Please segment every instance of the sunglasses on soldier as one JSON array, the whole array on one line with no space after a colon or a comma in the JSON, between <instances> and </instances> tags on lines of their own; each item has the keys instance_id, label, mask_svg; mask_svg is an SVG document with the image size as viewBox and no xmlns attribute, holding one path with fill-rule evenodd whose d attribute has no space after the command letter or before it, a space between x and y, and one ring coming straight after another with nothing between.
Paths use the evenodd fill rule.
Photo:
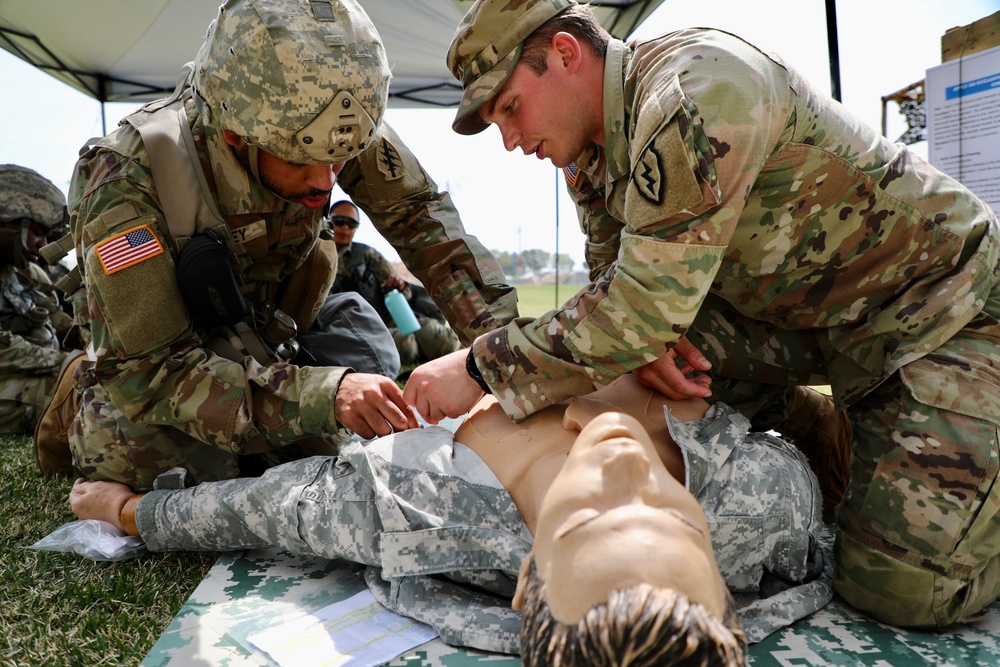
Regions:
<instances>
[{"instance_id":1,"label":"sunglasses on soldier","mask_svg":"<svg viewBox=\"0 0 1000 667\"><path fill-rule=\"evenodd\" d=\"M354 219L347 216L331 216L329 219L331 224L335 226L342 226L346 225L350 227L355 228L359 226L359 221Z\"/></svg>"}]
</instances>

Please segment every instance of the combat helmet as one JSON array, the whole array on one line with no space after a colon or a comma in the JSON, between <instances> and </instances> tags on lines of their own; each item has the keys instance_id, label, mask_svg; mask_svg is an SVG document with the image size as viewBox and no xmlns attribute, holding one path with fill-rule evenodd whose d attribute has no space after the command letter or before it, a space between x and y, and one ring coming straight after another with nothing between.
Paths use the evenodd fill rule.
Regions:
<instances>
[{"instance_id":1,"label":"combat helmet","mask_svg":"<svg viewBox=\"0 0 1000 667\"><path fill-rule=\"evenodd\" d=\"M53 183L35 171L25 167L11 164L0 165L0 220L2 233L18 234L20 238L20 249L26 249L28 240L28 229L32 223L38 223L50 231L64 226L68 220L66 197ZM14 265L21 267L25 265L23 253L15 252ZM18 228L10 223L20 223Z\"/></svg>"},{"instance_id":2,"label":"combat helmet","mask_svg":"<svg viewBox=\"0 0 1000 667\"><path fill-rule=\"evenodd\" d=\"M370 143L381 122L387 101L390 73L384 49L373 23L355 0L225 0L194 62L193 85L200 111L214 128L234 131L252 145L290 162L302 164L331 164L345 161L361 153Z\"/></svg>"}]
</instances>

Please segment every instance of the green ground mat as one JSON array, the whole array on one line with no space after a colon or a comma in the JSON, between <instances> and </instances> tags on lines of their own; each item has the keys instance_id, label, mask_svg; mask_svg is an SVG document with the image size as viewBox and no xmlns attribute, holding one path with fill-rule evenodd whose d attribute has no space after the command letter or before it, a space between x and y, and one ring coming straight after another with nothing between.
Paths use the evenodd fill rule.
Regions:
<instances>
[{"instance_id":1,"label":"green ground mat","mask_svg":"<svg viewBox=\"0 0 1000 667\"><path fill-rule=\"evenodd\" d=\"M345 562L295 556L274 549L228 553L220 558L142 662L143 667L255 667L272 664L266 656L249 645L246 637L306 612L317 610L365 589L361 566ZM1000 666L1000 603L993 604L979 622L939 632L903 631L871 621L836 598L826 608L750 647L750 665L792 667L811 665L843 665L873 667L913 667L923 665L942 667ZM468 665L519 666L517 657L487 654L450 647L436 639L387 664L396 667L464 667Z\"/></svg>"}]
</instances>

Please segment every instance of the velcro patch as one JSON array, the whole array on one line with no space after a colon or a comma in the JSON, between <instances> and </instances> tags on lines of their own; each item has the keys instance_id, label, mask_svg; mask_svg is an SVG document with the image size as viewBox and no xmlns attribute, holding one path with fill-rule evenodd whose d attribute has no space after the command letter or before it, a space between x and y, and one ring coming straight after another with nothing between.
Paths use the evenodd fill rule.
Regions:
<instances>
[{"instance_id":1,"label":"velcro patch","mask_svg":"<svg viewBox=\"0 0 1000 667\"><path fill-rule=\"evenodd\" d=\"M142 225L117 234L102 241L95 246L95 251L107 276L163 253L163 247L148 225Z\"/></svg>"}]
</instances>

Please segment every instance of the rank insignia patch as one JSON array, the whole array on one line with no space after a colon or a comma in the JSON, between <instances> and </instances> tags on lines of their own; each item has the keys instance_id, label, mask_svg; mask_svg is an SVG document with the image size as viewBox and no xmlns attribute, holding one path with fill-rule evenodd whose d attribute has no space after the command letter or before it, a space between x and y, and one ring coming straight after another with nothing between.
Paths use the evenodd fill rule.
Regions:
<instances>
[{"instance_id":1,"label":"rank insignia patch","mask_svg":"<svg viewBox=\"0 0 1000 667\"><path fill-rule=\"evenodd\" d=\"M633 181L640 195L648 201L657 205L662 204L665 181L662 166L661 156L651 144L644 151L635 168L633 175Z\"/></svg>"},{"instance_id":2,"label":"rank insignia patch","mask_svg":"<svg viewBox=\"0 0 1000 667\"><path fill-rule=\"evenodd\" d=\"M106 239L95 246L95 251L107 275L112 274L160 254L164 251L162 246L147 224L129 230Z\"/></svg>"}]
</instances>

